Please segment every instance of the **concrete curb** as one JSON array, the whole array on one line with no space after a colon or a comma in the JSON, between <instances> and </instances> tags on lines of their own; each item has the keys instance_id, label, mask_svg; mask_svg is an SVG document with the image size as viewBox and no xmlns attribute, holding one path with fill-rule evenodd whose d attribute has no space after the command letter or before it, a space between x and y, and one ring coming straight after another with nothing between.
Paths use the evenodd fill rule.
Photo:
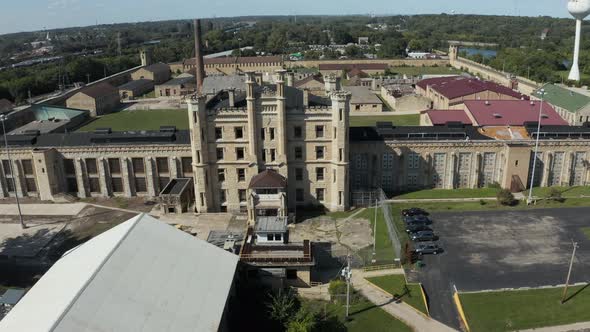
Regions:
<instances>
[{"instance_id":1,"label":"concrete curb","mask_svg":"<svg viewBox=\"0 0 590 332\"><path fill-rule=\"evenodd\" d=\"M457 287L454 287L455 293L454 291L453 298L454 302L457 309L460 317L464 325L467 332L471 331L468 323L467 318L465 313L460 299L459 294L456 288Z\"/></svg>"}]
</instances>

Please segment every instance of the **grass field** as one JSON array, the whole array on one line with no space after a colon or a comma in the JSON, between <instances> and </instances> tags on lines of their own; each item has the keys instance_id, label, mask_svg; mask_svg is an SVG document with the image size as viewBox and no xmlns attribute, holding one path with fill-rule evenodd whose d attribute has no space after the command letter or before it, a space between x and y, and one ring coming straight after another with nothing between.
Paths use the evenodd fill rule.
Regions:
<instances>
[{"instance_id":1,"label":"grass field","mask_svg":"<svg viewBox=\"0 0 590 332\"><path fill-rule=\"evenodd\" d=\"M581 229L584 234L586 237L586 238L590 240L590 227L585 227Z\"/></svg>"},{"instance_id":2,"label":"grass field","mask_svg":"<svg viewBox=\"0 0 590 332\"><path fill-rule=\"evenodd\" d=\"M383 214L382 209L379 209L377 213L377 230L375 240L376 244L375 249L375 254L373 257L373 247L371 246L364 249L360 254L364 258L366 262L371 262L373 258L376 260L375 264L392 264L396 256L388 233ZM371 230L376 229L374 228L375 218L375 208L370 208L360 213L357 217L369 220L371 224Z\"/></svg>"},{"instance_id":3,"label":"grass field","mask_svg":"<svg viewBox=\"0 0 590 332\"><path fill-rule=\"evenodd\" d=\"M345 306L340 304L320 301L308 301L304 304L309 306L321 313L325 310L327 315L331 314L338 318L338 320L344 324L347 332L364 332L373 331L384 332L388 331L403 332L413 331L402 322L396 319L383 310L367 300L363 299L359 303L351 305L349 312L350 321L345 321Z\"/></svg>"},{"instance_id":4,"label":"grass field","mask_svg":"<svg viewBox=\"0 0 590 332\"><path fill-rule=\"evenodd\" d=\"M569 288L568 293L569 299L564 305L560 304L563 288L539 289L535 290L513 291L482 293L472 293L460 294L461 301L465 311L471 330L475 332L486 332L507 331L568 324L590 320L590 287L579 286Z\"/></svg>"},{"instance_id":5,"label":"grass field","mask_svg":"<svg viewBox=\"0 0 590 332\"><path fill-rule=\"evenodd\" d=\"M356 127L375 126L377 122L392 122L396 126L418 126L420 122L420 116L417 114L413 114L409 115L386 115L364 116L350 116L350 127Z\"/></svg>"},{"instance_id":6,"label":"grass field","mask_svg":"<svg viewBox=\"0 0 590 332\"><path fill-rule=\"evenodd\" d=\"M556 189L560 191L563 197L571 197L590 196L590 186L578 186L574 187L537 187L533 188L533 196L544 197L548 196L552 189ZM524 192L528 194L528 191Z\"/></svg>"},{"instance_id":7,"label":"grass field","mask_svg":"<svg viewBox=\"0 0 590 332\"><path fill-rule=\"evenodd\" d=\"M433 199L456 198L481 198L496 197L498 189L494 188L480 188L476 189L430 189L417 191L404 194L394 197L401 199Z\"/></svg>"},{"instance_id":8,"label":"grass field","mask_svg":"<svg viewBox=\"0 0 590 332\"><path fill-rule=\"evenodd\" d=\"M160 126L175 126L180 130L185 130L189 128L187 110L124 110L119 112L105 115L80 128L78 131L92 131L98 128L110 128L114 131L145 130L159 130Z\"/></svg>"},{"instance_id":9,"label":"grass field","mask_svg":"<svg viewBox=\"0 0 590 332\"><path fill-rule=\"evenodd\" d=\"M391 294L401 296L401 300L418 310L428 315L428 311L422 295L420 284L407 284L403 275L388 275L386 276L382 276L370 278L367 278L368 281L376 285Z\"/></svg>"},{"instance_id":10,"label":"grass field","mask_svg":"<svg viewBox=\"0 0 590 332\"><path fill-rule=\"evenodd\" d=\"M415 76L422 75L436 75L455 74L460 75L461 71L455 68L451 67L444 67L441 66L437 67L391 67L389 70L390 72L401 75Z\"/></svg>"}]
</instances>

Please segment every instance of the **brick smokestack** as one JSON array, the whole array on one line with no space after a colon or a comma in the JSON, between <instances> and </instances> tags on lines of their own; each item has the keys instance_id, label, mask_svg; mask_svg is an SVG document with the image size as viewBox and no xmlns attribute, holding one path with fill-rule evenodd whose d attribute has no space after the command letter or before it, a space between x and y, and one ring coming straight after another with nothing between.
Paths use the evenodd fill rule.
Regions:
<instances>
[{"instance_id":1,"label":"brick smokestack","mask_svg":"<svg viewBox=\"0 0 590 332\"><path fill-rule=\"evenodd\" d=\"M197 85L197 92L199 93L201 92L205 74L201 39L202 39L201 32L201 28L200 19L195 19L194 23L195 53L195 66L196 76L195 74Z\"/></svg>"}]
</instances>

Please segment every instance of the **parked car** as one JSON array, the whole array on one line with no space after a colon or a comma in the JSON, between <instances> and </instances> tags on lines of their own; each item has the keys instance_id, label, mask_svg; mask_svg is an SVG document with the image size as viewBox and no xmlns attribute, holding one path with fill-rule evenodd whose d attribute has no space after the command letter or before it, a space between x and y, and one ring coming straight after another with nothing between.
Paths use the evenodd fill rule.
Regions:
<instances>
[{"instance_id":1,"label":"parked car","mask_svg":"<svg viewBox=\"0 0 590 332\"><path fill-rule=\"evenodd\" d=\"M417 215L415 216L408 216L404 217L404 220L406 224L415 223L422 223L428 225L432 224L432 220L427 217L428 216L421 215Z\"/></svg>"},{"instance_id":2,"label":"parked car","mask_svg":"<svg viewBox=\"0 0 590 332\"><path fill-rule=\"evenodd\" d=\"M411 209L406 209L402 210L402 216L416 216L420 215L427 216L430 214L428 212L420 208L409 208Z\"/></svg>"},{"instance_id":3,"label":"parked car","mask_svg":"<svg viewBox=\"0 0 590 332\"><path fill-rule=\"evenodd\" d=\"M406 227L406 232L408 233L412 233L420 231L432 231L432 229L426 225L424 224L416 223L418 224L407 224Z\"/></svg>"},{"instance_id":4,"label":"parked car","mask_svg":"<svg viewBox=\"0 0 590 332\"><path fill-rule=\"evenodd\" d=\"M443 250L438 244L431 242L420 242L415 244L414 252L415 252L420 255L427 254L433 254L435 255L443 252Z\"/></svg>"},{"instance_id":5,"label":"parked car","mask_svg":"<svg viewBox=\"0 0 590 332\"><path fill-rule=\"evenodd\" d=\"M434 233L432 230L428 231L424 230L426 231L420 231L414 232L409 234L410 239L417 242L420 241L434 241L438 239L438 238Z\"/></svg>"}]
</instances>

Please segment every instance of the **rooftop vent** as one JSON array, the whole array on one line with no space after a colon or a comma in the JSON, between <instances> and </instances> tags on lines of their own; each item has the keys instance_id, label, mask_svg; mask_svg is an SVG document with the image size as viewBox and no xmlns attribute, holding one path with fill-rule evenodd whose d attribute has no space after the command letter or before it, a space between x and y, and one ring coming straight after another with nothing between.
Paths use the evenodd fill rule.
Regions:
<instances>
[{"instance_id":1,"label":"rooftop vent","mask_svg":"<svg viewBox=\"0 0 590 332\"><path fill-rule=\"evenodd\" d=\"M547 114L543 114L542 113L541 118L546 119L550 118L549 117Z\"/></svg>"},{"instance_id":2,"label":"rooftop vent","mask_svg":"<svg viewBox=\"0 0 590 332\"><path fill-rule=\"evenodd\" d=\"M535 103L532 99L530 102L531 107L532 106L536 105L535 104Z\"/></svg>"},{"instance_id":3,"label":"rooftop vent","mask_svg":"<svg viewBox=\"0 0 590 332\"><path fill-rule=\"evenodd\" d=\"M489 105L488 106L492 104L490 102L486 100L485 103L485 105Z\"/></svg>"},{"instance_id":4,"label":"rooftop vent","mask_svg":"<svg viewBox=\"0 0 590 332\"><path fill-rule=\"evenodd\" d=\"M111 134L112 132L112 128L96 128L94 131L95 134Z\"/></svg>"},{"instance_id":5,"label":"rooftop vent","mask_svg":"<svg viewBox=\"0 0 590 332\"><path fill-rule=\"evenodd\" d=\"M502 118L502 115L498 113L495 113L493 114L494 118Z\"/></svg>"}]
</instances>

